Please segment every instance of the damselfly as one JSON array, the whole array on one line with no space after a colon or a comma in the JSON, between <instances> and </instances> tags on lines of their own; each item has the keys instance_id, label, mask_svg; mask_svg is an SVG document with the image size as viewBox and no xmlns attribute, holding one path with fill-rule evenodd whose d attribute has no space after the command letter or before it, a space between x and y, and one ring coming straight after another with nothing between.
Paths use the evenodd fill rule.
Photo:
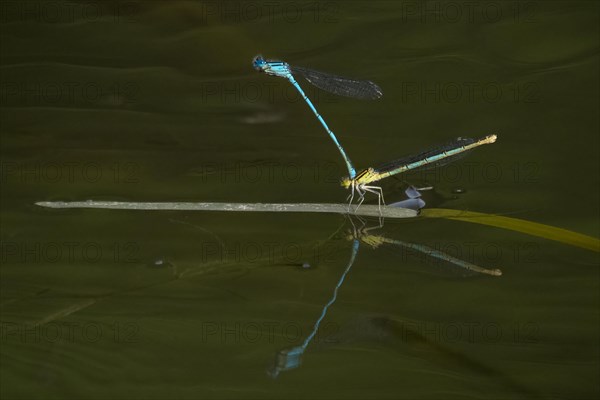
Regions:
<instances>
[{"instance_id":1,"label":"damselfly","mask_svg":"<svg viewBox=\"0 0 600 400\"><path fill-rule=\"evenodd\" d=\"M298 91L329 135L334 142L342 156L345 162L351 179L356 176L356 171L350 159L335 135L328 126L308 97L304 92L293 75L302 75L308 82L321 89L337 95L365 99L376 99L382 97L382 91L376 84L370 81L350 79L302 67L292 66L285 62L272 60L265 60L260 54L253 59L252 65L255 69L266 74L281 77L287 79Z\"/></svg>"},{"instance_id":2,"label":"damselfly","mask_svg":"<svg viewBox=\"0 0 600 400\"><path fill-rule=\"evenodd\" d=\"M376 168L368 168L360 172L354 177L349 177L342 180L341 185L347 189L351 190L349 205L350 207L354 198L355 190L359 197L359 201L356 210L363 203L366 192L372 193L378 196L378 202L381 212L381 204L385 204L382 188L371 184L381 180L387 177L426 166L440 166L454 160L468 151L482 145L494 143L497 139L497 135L490 135L478 140L467 138L459 138L443 146L428 150L419 154L393 161Z\"/></svg>"}]
</instances>

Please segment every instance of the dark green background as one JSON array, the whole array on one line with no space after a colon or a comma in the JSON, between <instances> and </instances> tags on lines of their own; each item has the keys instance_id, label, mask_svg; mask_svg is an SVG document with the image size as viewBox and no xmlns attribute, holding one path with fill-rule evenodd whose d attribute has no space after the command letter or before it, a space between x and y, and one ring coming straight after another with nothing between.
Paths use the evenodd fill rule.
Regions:
<instances>
[{"instance_id":1,"label":"dark green background","mask_svg":"<svg viewBox=\"0 0 600 400\"><path fill-rule=\"evenodd\" d=\"M387 2L359 1L337 2L2 2L1 54L1 220L2 224L0 392L3 398L492 398L596 398L599 394L599 254L511 231L447 220L387 221L378 234L440 249L488 268L502 268L502 278L465 274L393 246L372 249L363 245L319 336L307 350L301 366L272 379L266 374L279 350L301 344L330 296L351 255L342 217L334 215L248 214L82 210L52 211L36 208L35 201L77 200L277 202L342 202L347 195L338 183L345 170L332 143L288 82L254 72L249 62L257 54L348 76L374 80L382 87L385 97L375 102L336 98L302 84L359 169L406 155L458 136L478 137L497 132L499 142L479 149L453 166L384 182L387 202L403 199L403 181L436 188L425 195L429 206L501 214L599 236L598 97L598 2Z\"/></svg>"}]
</instances>

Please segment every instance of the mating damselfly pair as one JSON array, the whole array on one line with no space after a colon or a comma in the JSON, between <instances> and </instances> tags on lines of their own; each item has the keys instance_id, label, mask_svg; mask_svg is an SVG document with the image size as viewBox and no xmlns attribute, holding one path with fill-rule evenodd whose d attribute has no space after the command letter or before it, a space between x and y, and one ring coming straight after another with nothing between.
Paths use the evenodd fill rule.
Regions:
<instances>
[{"instance_id":1,"label":"mating damselfly pair","mask_svg":"<svg viewBox=\"0 0 600 400\"><path fill-rule=\"evenodd\" d=\"M359 197L356 209L361 205L367 192L375 194L378 198L378 205L385 204L382 188L372 184L388 177L426 166L440 166L452 161L460 155L481 145L495 143L497 135L490 135L480 139L462 138L460 137L444 145L427 150L418 154L396 160L374 168L370 167L357 173L349 157L333 132L328 126L313 104L297 82L294 75L299 75L315 86L321 89L337 95L365 99L379 99L383 94L379 86L370 81L350 79L302 67L292 66L283 61L267 60L259 55L252 60L253 67L260 72L287 79L298 91L336 145L346 164L349 176L341 180L342 186L352 191L348 197L350 207L354 199L355 191Z\"/></svg>"}]
</instances>

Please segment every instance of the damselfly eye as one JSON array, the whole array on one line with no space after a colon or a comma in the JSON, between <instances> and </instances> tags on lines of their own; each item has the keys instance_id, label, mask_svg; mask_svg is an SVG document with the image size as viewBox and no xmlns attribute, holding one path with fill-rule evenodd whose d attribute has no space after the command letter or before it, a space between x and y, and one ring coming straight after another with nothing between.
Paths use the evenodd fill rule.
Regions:
<instances>
[{"instance_id":1,"label":"damselfly eye","mask_svg":"<svg viewBox=\"0 0 600 400\"><path fill-rule=\"evenodd\" d=\"M258 55L254 57L252 63L253 67L258 71L263 71L265 63L265 61L262 55Z\"/></svg>"}]
</instances>

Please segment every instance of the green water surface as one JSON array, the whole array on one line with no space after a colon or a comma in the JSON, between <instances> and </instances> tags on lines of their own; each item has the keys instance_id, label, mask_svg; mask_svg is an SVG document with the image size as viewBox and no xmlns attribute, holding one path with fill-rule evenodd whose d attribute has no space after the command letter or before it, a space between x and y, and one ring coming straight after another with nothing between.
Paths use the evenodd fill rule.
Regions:
<instances>
[{"instance_id":1,"label":"green water surface","mask_svg":"<svg viewBox=\"0 0 600 400\"><path fill-rule=\"evenodd\" d=\"M493 227L441 219L388 220L374 235L428 246L487 268L501 268L502 277L475 274L428 258L416 250L385 244L375 248L363 243L316 336L302 356L300 365L272 376L281 351L300 345L310 332L350 260L352 244L347 234L352 222L339 215L41 209L36 201L75 200L259 202L343 202L347 194L338 182L347 173L335 146L288 82L253 71L250 62L256 54L351 77L374 80L385 94L373 102L334 97L300 81L359 169L410 154L459 136L478 137L498 133L498 143L480 148L449 167L408 174L382 183L388 203L403 200L406 183L435 188L423 193L428 206L506 215L599 237L599 5L593 1L398 2L365 0L337 2L181 2L177 1L77 2L2 2L0 61L1 95L1 288L0 396L7 399L58 398L401 398L412 399L597 398L600 393L599 258L596 252Z\"/></svg>"}]
</instances>

